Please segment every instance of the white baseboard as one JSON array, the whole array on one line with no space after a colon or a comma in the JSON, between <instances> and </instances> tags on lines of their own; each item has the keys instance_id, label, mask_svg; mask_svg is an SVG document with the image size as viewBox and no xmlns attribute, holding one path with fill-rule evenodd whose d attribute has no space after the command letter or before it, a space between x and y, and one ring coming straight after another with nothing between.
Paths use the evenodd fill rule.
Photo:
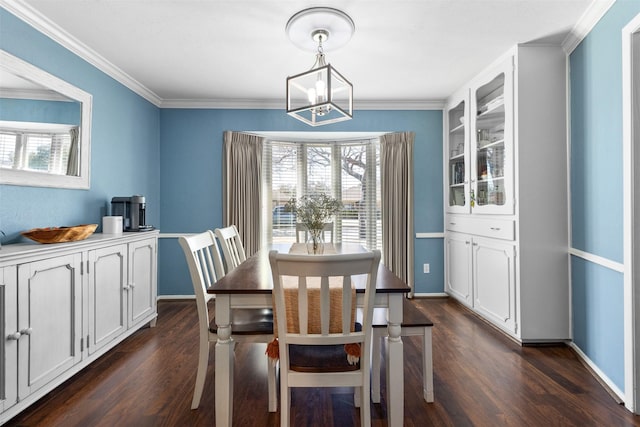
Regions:
<instances>
[{"instance_id":1,"label":"white baseboard","mask_svg":"<svg viewBox=\"0 0 640 427\"><path fill-rule=\"evenodd\" d=\"M596 378L611 395L615 399L620 403L624 403L625 395L608 377L603 371L590 360L574 342L570 342L566 344L575 351L578 356L591 372L593 373Z\"/></svg>"},{"instance_id":2,"label":"white baseboard","mask_svg":"<svg viewBox=\"0 0 640 427\"><path fill-rule=\"evenodd\" d=\"M195 300L195 295L159 295L157 298L158 302L160 300Z\"/></svg>"},{"instance_id":3,"label":"white baseboard","mask_svg":"<svg viewBox=\"0 0 640 427\"><path fill-rule=\"evenodd\" d=\"M449 295L445 293L414 293L413 295L414 299L415 297L420 298L440 298L449 297Z\"/></svg>"}]
</instances>

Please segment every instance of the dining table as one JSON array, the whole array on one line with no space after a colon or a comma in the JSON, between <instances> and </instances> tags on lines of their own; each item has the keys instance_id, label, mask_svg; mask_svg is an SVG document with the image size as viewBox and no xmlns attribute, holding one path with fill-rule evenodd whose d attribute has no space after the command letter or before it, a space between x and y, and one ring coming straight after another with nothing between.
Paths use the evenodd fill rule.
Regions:
<instances>
[{"instance_id":1,"label":"dining table","mask_svg":"<svg viewBox=\"0 0 640 427\"><path fill-rule=\"evenodd\" d=\"M300 249L299 244L284 243L268 245L248 258L210 287L207 292L215 295L215 320L217 328L217 342L215 346L215 411L216 427L232 426L233 412L233 385L235 358L234 351L235 347L231 327L231 311L235 308L272 308L273 281L268 257L270 250L289 253L295 248ZM403 345L401 337L401 325L403 317L403 299L410 290L408 285L381 263L378 268L376 284L375 307L387 308L388 345L386 347L386 395L388 426L402 426L404 419L404 386ZM331 244L335 253L356 253L366 251L362 246L357 244ZM364 294L364 281L353 281L356 288L356 304L361 307ZM390 381L391 373L394 381Z\"/></svg>"}]
</instances>

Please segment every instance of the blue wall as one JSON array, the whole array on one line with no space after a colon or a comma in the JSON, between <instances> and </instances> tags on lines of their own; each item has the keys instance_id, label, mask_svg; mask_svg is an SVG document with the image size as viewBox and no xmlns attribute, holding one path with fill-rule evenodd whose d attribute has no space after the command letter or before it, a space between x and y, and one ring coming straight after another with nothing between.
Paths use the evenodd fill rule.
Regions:
<instances>
[{"instance_id":1,"label":"blue wall","mask_svg":"<svg viewBox=\"0 0 640 427\"><path fill-rule=\"evenodd\" d=\"M7 121L35 122L40 123L49 123L73 125L80 125L81 115L81 104L77 102L32 100L20 99L0 98L0 120Z\"/></svg>"},{"instance_id":2,"label":"blue wall","mask_svg":"<svg viewBox=\"0 0 640 427\"><path fill-rule=\"evenodd\" d=\"M93 95L93 109L91 155L91 190L72 190L0 185L0 229L6 233L3 243L21 241L20 231L36 227L71 225L85 223L100 223L108 201L114 196L141 194L147 196L148 223L160 224L160 186L159 109L124 86L9 13L0 7L0 48L76 86Z\"/></svg>"},{"instance_id":3,"label":"blue wall","mask_svg":"<svg viewBox=\"0 0 640 427\"><path fill-rule=\"evenodd\" d=\"M623 262L622 92L621 71L621 30L640 10L640 0L618 0L570 56L571 112L571 199L572 247L619 263ZM620 389L624 391L623 334L623 275L599 265L572 258L572 301L574 342Z\"/></svg>"},{"instance_id":4,"label":"blue wall","mask_svg":"<svg viewBox=\"0 0 640 427\"><path fill-rule=\"evenodd\" d=\"M222 143L224 130L249 131L318 131L286 115L283 110L214 110L162 109L161 114L161 196L162 232L167 233L197 232L222 226ZM442 111L355 111L353 120L323 127L322 131L415 131L415 232L443 232L442 182ZM181 251L175 239L162 239L160 252L159 295L192 295L191 286ZM431 262L432 273L426 275L416 267L416 292L443 292L443 251L441 239L420 239L416 244L416 265Z\"/></svg>"}]
</instances>

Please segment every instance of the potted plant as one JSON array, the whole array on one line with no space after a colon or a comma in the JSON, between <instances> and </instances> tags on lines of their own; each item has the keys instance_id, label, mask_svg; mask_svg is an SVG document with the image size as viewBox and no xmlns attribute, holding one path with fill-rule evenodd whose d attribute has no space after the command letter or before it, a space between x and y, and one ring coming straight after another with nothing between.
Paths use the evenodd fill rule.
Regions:
<instances>
[{"instance_id":1,"label":"potted plant","mask_svg":"<svg viewBox=\"0 0 640 427\"><path fill-rule=\"evenodd\" d=\"M322 239L322 234L324 226L331 218L342 209L343 205L339 200L322 193L304 195L299 200L292 198L286 203L286 208L295 214L298 222L302 223L309 230L309 238L307 242L307 249L310 254L321 254L324 250L324 245Z\"/></svg>"}]
</instances>

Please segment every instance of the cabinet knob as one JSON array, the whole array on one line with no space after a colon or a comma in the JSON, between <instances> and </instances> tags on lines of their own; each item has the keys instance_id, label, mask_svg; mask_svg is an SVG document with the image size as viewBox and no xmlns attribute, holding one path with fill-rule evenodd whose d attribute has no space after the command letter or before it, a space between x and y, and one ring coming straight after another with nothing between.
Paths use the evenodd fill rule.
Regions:
<instances>
[{"instance_id":1,"label":"cabinet knob","mask_svg":"<svg viewBox=\"0 0 640 427\"><path fill-rule=\"evenodd\" d=\"M469 241L465 241L465 244L468 245L472 242Z\"/></svg>"},{"instance_id":2,"label":"cabinet knob","mask_svg":"<svg viewBox=\"0 0 640 427\"><path fill-rule=\"evenodd\" d=\"M131 283L129 287L130 287L130 289L136 288L135 287L135 283Z\"/></svg>"},{"instance_id":3,"label":"cabinet knob","mask_svg":"<svg viewBox=\"0 0 640 427\"><path fill-rule=\"evenodd\" d=\"M130 286L129 285L125 285L124 284L123 289L126 291L130 290Z\"/></svg>"},{"instance_id":4,"label":"cabinet knob","mask_svg":"<svg viewBox=\"0 0 640 427\"><path fill-rule=\"evenodd\" d=\"M502 228L499 227L490 227L491 230L498 231Z\"/></svg>"},{"instance_id":5,"label":"cabinet knob","mask_svg":"<svg viewBox=\"0 0 640 427\"><path fill-rule=\"evenodd\" d=\"M454 222L450 222L450 225L456 225L456 223Z\"/></svg>"},{"instance_id":6,"label":"cabinet knob","mask_svg":"<svg viewBox=\"0 0 640 427\"><path fill-rule=\"evenodd\" d=\"M30 326L29 328L25 328L20 330L20 334L25 335L31 335L32 331L32 329Z\"/></svg>"},{"instance_id":7,"label":"cabinet knob","mask_svg":"<svg viewBox=\"0 0 640 427\"><path fill-rule=\"evenodd\" d=\"M471 244L474 246L478 246L478 243L473 242L475 243Z\"/></svg>"},{"instance_id":8,"label":"cabinet knob","mask_svg":"<svg viewBox=\"0 0 640 427\"><path fill-rule=\"evenodd\" d=\"M7 340L18 340L20 338L21 334L20 332L14 332L16 333L10 334L7 336Z\"/></svg>"}]
</instances>

